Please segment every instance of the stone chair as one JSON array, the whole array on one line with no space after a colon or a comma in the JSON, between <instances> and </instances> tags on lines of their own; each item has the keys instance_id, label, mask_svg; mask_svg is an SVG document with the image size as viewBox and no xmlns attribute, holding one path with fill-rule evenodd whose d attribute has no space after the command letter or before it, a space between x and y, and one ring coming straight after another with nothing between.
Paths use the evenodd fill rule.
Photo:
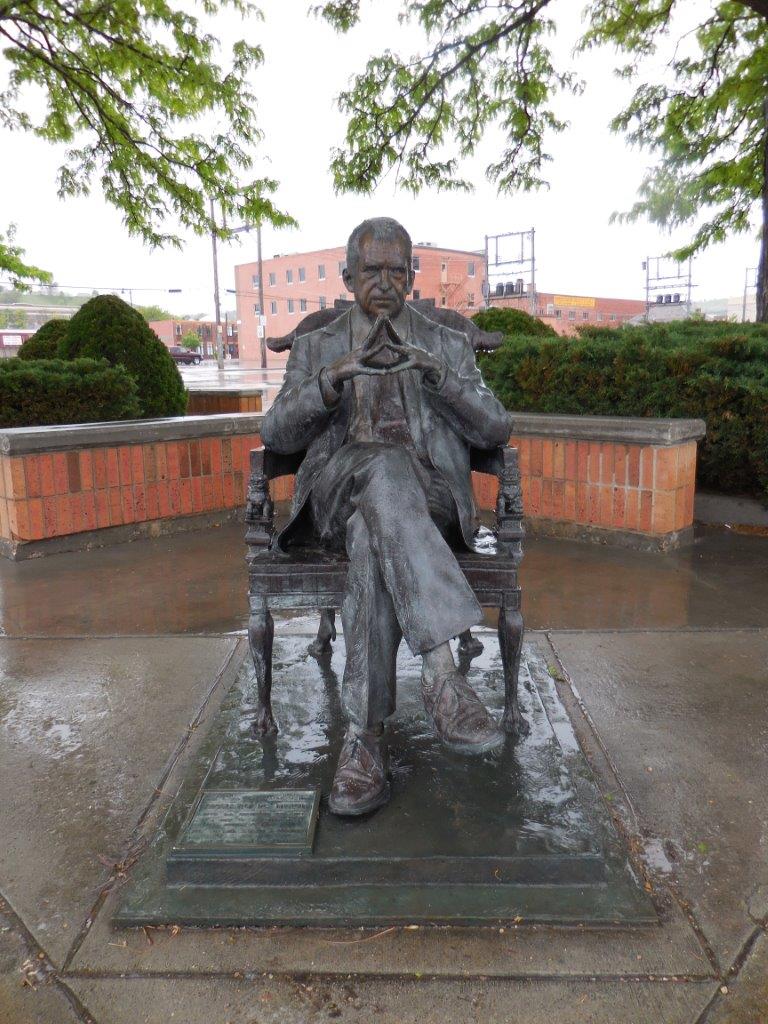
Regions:
<instances>
[{"instance_id":1,"label":"stone chair","mask_svg":"<svg viewBox=\"0 0 768 1024\"><path fill-rule=\"evenodd\" d=\"M323 618L314 651L326 650L333 635L333 610L341 606L347 570L347 556L318 547L295 547L286 552L278 550L275 543L274 505L269 490L270 480L295 474L305 454L281 455L262 447L251 451L246 511L250 610L248 633L257 686L253 728L261 736L278 732L271 707L273 623L272 610L321 610ZM457 551L457 559L481 606L499 608L498 631L505 686L505 703L502 724L508 733L522 734L529 730L521 716L518 701L518 680L523 631L518 567L522 558L523 516L517 449L506 447L493 450L471 449L471 470L498 477L499 487L494 530L480 528L475 551ZM465 651L471 644L471 636L461 635Z\"/></svg>"}]
</instances>

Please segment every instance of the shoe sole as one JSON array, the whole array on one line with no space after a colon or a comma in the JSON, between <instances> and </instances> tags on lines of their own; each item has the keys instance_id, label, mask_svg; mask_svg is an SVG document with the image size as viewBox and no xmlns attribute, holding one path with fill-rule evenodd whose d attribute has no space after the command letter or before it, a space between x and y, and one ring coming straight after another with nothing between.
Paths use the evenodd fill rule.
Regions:
<instances>
[{"instance_id":1,"label":"shoe sole","mask_svg":"<svg viewBox=\"0 0 768 1024\"><path fill-rule=\"evenodd\" d=\"M464 754L482 754L503 746L506 740L506 732L500 731L498 735L481 743L473 744L447 740L440 735L433 718L429 716L434 731L438 739L445 748L453 752Z\"/></svg>"},{"instance_id":2,"label":"shoe sole","mask_svg":"<svg viewBox=\"0 0 768 1024\"><path fill-rule=\"evenodd\" d=\"M336 816L343 817L357 817L370 813L390 801L391 791L390 783L388 781L385 786L377 795L364 805L357 805L353 808L342 809L335 805L330 797L328 803L329 811Z\"/></svg>"}]
</instances>

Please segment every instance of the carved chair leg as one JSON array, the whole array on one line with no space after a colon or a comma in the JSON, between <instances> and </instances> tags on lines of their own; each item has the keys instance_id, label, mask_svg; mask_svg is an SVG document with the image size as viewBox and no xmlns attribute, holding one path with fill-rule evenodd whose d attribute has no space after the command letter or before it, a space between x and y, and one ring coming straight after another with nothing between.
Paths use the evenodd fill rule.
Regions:
<instances>
[{"instance_id":1,"label":"carved chair leg","mask_svg":"<svg viewBox=\"0 0 768 1024\"><path fill-rule=\"evenodd\" d=\"M320 618L320 623L316 638L308 646L308 653L313 656L317 657L331 649L331 643L337 639L335 624L335 610L332 608L321 609Z\"/></svg>"},{"instance_id":2,"label":"carved chair leg","mask_svg":"<svg viewBox=\"0 0 768 1024\"><path fill-rule=\"evenodd\" d=\"M273 617L267 607L251 608L248 629L249 645L254 664L257 688L257 699L256 712L252 727L256 734L261 736L274 735L278 730L273 716L271 704L272 668L272 652L274 628Z\"/></svg>"},{"instance_id":3,"label":"carved chair leg","mask_svg":"<svg viewBox=\"0 0 768 1024\"><path fill-rule=\"evenodd\" d=\"M482 653L484 647L481 641L472 635L471 630L466 630L460 634L459 639L458 651L460 655L465 655L469 657L475 657Z\"/></svg>"},{"instance_id":4,"label":"carved chair leg","mask_svg":"<svg viewBox=\"0 0 768 1024\"><path fill-rule=\"evenodd\" d=\"M505 707L502 724L506 732L517 735L526 735L529 731L529 726L520 712L518 696L519 670L524 627L521 612L504 601L499 611L498 634L504 675L505 691Z\"/></svg>"}]
</instances>

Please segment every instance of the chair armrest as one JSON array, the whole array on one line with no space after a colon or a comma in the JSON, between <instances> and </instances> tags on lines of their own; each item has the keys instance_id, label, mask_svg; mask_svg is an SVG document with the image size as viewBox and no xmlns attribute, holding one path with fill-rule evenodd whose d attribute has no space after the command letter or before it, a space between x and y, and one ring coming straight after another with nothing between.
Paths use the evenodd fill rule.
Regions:
<instances>
[{"instance_id":1,"label":"chair armrest","mask_svg":"<svg viewBox=\"0 0 768 1024\"><path fill-rule=\"evenodd\" d=\"M498 539L498 551L521 560L523 554L522 545L524 534L522 492L517 448L506 447L499 450L501 457L501 469L499 475L499 489L496 510L496 527Z\"/></svg>"},{"instance_id":2,"label":"chair armrest","mask_svg":"<svg viewBox=\"0 0 768 1024\"><path fill-rule=\"evenodd\" d=\"M271 545L274 534L274 504L269 493L269 479L265 471L266 448L262 447L250 451L250 472L247 489L245 518L247 526L245 541L249 549L247 557L249 561L268 550Z\"/></svg>"}]
</instances>

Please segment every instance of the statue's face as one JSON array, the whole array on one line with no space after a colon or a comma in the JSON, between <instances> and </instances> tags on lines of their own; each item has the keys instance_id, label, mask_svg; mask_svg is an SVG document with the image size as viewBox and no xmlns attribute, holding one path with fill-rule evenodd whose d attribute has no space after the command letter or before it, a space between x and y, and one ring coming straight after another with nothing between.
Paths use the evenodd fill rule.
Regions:
<instances>
[{"instance_id":1,"label":"statue's face","mask_svg":"<svg viewBox=\"0 0 768 1024\"><path fill-rule=\"evenodd\" d=\"M393 319L402 309L413 282L413 273L407 254L407 248L401 239L385 239L368 235L363 237L359 249L359 257L353 273L346 269L343 276L346 287L354 293L355 299L364 312L373 319L381 314Z\"/></svg>"}]
</instances>

